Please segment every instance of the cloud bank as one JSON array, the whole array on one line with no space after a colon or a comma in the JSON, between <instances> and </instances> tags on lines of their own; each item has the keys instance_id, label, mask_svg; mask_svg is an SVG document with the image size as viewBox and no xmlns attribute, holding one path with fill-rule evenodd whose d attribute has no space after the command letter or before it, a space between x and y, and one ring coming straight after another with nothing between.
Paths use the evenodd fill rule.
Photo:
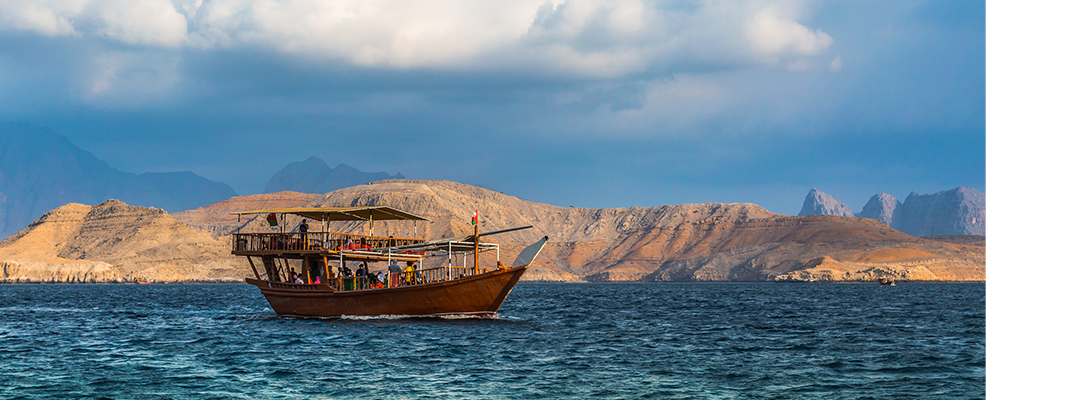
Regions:
<instances>
[{"instance_id":1,"label":"cloud bank","mask_svg":"<svg viewBox=\"0 0 1067 400\"><path fill-rule=\"evenodd\" d=\"M609 78L651 73L684 64L700 69L755 64L769 64L821 55L834 43L829 34L802 24L806 3L789 1L719 2L663 1L557 1L523 0L500 2L457 0L405 0L345 2L331 1L229 0L105 0L10 0L0 3L0 29L53 37L89 37L132 46L210 50L251 48L359 67L395 69L427 68L448 70L509 71L588 78Z\"/></svg>"}]
</instances>

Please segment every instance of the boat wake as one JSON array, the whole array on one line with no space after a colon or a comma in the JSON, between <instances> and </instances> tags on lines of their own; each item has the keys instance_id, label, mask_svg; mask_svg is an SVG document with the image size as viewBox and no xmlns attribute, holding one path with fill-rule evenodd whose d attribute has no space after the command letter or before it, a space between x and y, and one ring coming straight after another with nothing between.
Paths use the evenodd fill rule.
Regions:
<instances>
[{"instance_id":1,"label":"boat wake","mask_svg":"<svg viewBox=\"0 0 1067 400\"><path fill-rule=\"evenodd\" d=\"M454 320L500 320L505 318L500 317L494 313L490 314L486 313L464 313L462 314L442 314L420 315L379 315L371 316L349 315L342 315L340 319L346 320L367 321L390 320L425 319Z\"/></svg>"}]
</instances>

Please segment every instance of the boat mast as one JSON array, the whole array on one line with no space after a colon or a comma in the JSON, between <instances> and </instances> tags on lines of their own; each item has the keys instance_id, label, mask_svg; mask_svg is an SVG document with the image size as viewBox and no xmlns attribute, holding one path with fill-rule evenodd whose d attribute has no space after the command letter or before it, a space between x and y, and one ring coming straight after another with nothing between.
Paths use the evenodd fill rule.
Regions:
<instances>
[{"instance_id":1,"label":"boat mast","mask_svg":"<svg viewBox=\"0 0 1067 400\"><path fill-rule=\"evenodd\" d=\"M478 261L479 251L478 245L479 247L478 227L477 212L475 213L474 236L474 273L477 274L478 272Z\"/></svg>"}]
</instances>

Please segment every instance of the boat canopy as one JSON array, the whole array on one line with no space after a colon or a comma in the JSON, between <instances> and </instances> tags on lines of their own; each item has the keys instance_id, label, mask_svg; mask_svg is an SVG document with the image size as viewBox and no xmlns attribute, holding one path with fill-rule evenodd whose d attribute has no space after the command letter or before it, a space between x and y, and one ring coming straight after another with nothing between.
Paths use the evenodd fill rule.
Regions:
<instances>
[{"instance_id":1,"label":"boat canopy","mask_svg":"<svg viewBox=\"0 0 1067 400\"><path fill-rule=\"evenodd\" d=\"M365 206L361 207L300 207L265 209L259 210L235 212L230 214L242 215L253 214L294 214L302 217L320 221L365 221L398 220L431 221L430 219L386 206Z\"/></svg>"}]
</instances>

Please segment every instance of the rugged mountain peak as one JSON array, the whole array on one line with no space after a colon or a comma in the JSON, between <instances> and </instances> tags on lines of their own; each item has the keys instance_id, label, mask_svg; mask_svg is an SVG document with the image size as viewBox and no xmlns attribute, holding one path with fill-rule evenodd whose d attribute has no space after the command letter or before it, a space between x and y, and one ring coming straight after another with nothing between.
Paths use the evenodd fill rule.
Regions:
<instances>
[{"instance_id":1,"label":"rugged mountain peak","mask_svg":"<svg viewBox=\"0 0 1067 400\"><path fill-rule=\"evenodd\" d=\"M809 191L799 216L812 215L831 215L853 217L854 215L850 207L834 197L815 188Z\"/></svg>"},{"instance_id":2,"label":"rugged mountain peak","mask_svg":"<svg viewBox=\"0 0 1067 400\"><path fill-rule=\"evenodd\" d=\"M902 203L893 196L885 193L880 193L871 197L860 213L856 215L857 217L874 219L882 222L888 225L892 226L895 213L899 210Z\"/></svg>"},{"instance_id":3,"label":"rugged mountain peak","mask_svg":"<svg viewBox=\"0 0 1067 400\"><path fill-rule=\"evenodd\" d=\"M301 162L293 162L287 165L272 176L264 189L264 193L269 193L285 191L292 191L306 193L327 193L338 189L365 184L374 181L386 179L403 179L402 174L390 175L384 172L364 172L343 163L334 168L330 168L324 161L316 157L311 157Z\"/></svg>"},{"instance_id":4,"label":"rugged mountain peak","mask_svg":"<svg viewBox=\"0 0 1067 400\"><path fill-rule=\"evenodd\" d=\"M958 187L953 189L925 195L913 192L906 198L892 226L896 229L915 236L948 235L985 235L985 194L969 187Z\"/></svg>"},{"instance_id":5,"label":"rugged mountain peak","mask_svg":"<svg viewBox=\"0 0 1067 400\"><path fill-rule=\"evenodd\" d=\"M87 151L80 149L63 136L46 129L23 123L0 123L0 238L15 233L44 213L68 203L96 204L111 198L118 198L131 204L160 207L172 211L191 209L237 195L233 189L222 183L214 182L190 172L172 172L135 174L117 170Z\"/></svg>"}]
</instances>

